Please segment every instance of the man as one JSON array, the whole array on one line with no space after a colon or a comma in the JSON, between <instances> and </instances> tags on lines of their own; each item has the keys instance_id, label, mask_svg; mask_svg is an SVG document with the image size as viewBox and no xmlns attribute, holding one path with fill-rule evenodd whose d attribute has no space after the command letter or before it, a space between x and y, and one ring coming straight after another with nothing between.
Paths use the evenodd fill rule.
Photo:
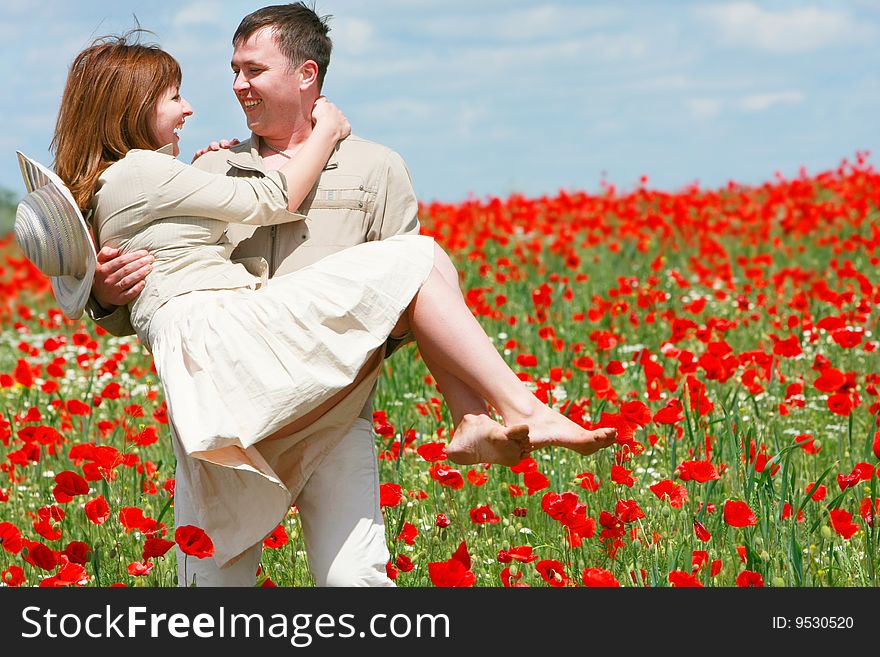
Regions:
<instances>
[{"instance_id":1,"label":"man","mask_svg":"<svg viewBox=\"0 0 880 657\"><path fill-rule=\"evenodd\" d=\"M285 484L300 513L311 571L318 586L393 586L384 569L388 558L383 519L379 503L378 470L372 426L372 389L358 419L351 427L319 426L311 434L272 441L262 453ZM233 90L247 118L252 137L226 151L211 151L194 162L201 169L233 176L261 176L265 170L278 168L299 148L311 132L311 109L320 92L332 48L326 22L301 2L262 8L245 17L234 34L232 66L235 76ZM389 149L352 135L341 143L326 165L316 187L300 209L308 220L269 227L230 226L227 235L236 247L232 257L245 263L254 274L261 268L271 276L296 270L342 249L365 241L418 232L417 200L401 157ZM175 498L175 525L205 525L205 517L213 514L215 525L232 526L247 519L248 509L262 503L246 475L188 457L173 439L178 462ZM116 336L132 333L124 306L109 313L103 309L130 302L143 288L143 280L149 272L151 256L143 251L117 257L113 250L101 250L89 314L101 325ZM261 551L259 542L219 564L211 559L187 561L178 549L179 577L181 585L253 586Z\"/></svg>"}]
</instances>

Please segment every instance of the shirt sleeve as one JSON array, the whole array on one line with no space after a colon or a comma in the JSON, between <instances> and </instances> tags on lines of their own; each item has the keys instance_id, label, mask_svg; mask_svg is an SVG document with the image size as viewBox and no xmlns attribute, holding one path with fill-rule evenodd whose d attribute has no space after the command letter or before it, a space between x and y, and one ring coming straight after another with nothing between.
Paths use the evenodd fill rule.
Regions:
<instances>
[{"instance_id":1,"label":"shirt sleeve","mask_svg":"<svg viewBox=\"0 0 880 657\"><path fill-rule=\"evenodd\" d=\"M152 221L177 216L200 216L238 224L267 226L306 219L303 215L287 211L287 186L285 177L277 171L270 171L263 177L235 177L205 172L169 156L158 155L165 160L158 166L149 165L143 168L143 187L146 192Z\"/></svg>"},{"instance_id":2,"label":"shirt sleeve","mask_svg":"<svg viewBox=\"0 0 880 657\"><path fill-rule=\"evenodd\" d=\"M85 310L87 314L96 324L109 333L117 337L122 337L136 334L131 324L129 312L127 306L118 306L113 310L108 313L97 301L94 297L90 295Z\"/></svg>"},{"instance_id":3,"label":"shirt sleeve","mask_svg":"<svg viewBox=\"0 0 880 657\"><path fill-rule=\"evenodd\" d=\"M418 234L420 229L418 217L418 203L409 172L401 156L393 151L389 151L384 167L383 178L378 186L374 217L367 236L367 240L379 240L395 235Z\"/></svg>"}]
</instances>

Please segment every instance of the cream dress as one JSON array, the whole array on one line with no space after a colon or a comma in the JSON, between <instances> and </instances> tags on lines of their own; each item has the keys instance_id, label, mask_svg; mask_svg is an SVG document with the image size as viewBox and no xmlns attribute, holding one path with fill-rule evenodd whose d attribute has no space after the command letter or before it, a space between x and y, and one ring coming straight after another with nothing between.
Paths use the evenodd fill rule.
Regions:
<instances>
[{"instance_id":1,"label":"cream dress","mask_svg":"<svg viewBox=\"0 0 880 657\"><path fill-rule=\"evenodd\" d=\"M256 270L228 260L232 249L224 233L228 223L268 225L305 219L288 211L285 178L274 170L262 178L237 178L207 173L183 164L164 150L154 151L133 150L103 173L93 202L92 223L98 242L126 250L148 249L156 258L144 290L130 307L131 323L143 343L150 349L164 389L171 422L186 454L231 469L229 481L248 498L222 504L242 506L226 513L216 507L219 477L203 482L198 494L206 529L215 541L218 563L225 564L276 527L297 492L286 483L296 479L294 472L302 467L293 450L279 441L260 442L343 390L350 389L333 410L293 437L303 444L318 435L343 436L363 408L379 370L377 366L356 387L350 384L379 349L433 268L434 240L421 236L400 236L361 244L329 256L308 267L270 280L254 274ZM248 514L253 509L247 528L231 520Z\"/></svg>"}]
</instances>

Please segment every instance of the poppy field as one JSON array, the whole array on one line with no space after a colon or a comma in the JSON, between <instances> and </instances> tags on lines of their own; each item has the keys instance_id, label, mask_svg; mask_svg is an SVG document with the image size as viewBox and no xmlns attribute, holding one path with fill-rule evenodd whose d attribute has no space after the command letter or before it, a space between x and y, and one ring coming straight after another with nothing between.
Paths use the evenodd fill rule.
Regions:
<instances>
[{"instance_id":1,"label":"poppy field","mask_svg":"<svg viewBox=\"0 0 880 657\"><path fill-rule=\"evenodd\" d=\"M606 184L598 193L560 192L556 196L494 198L421 206L423 233L436 237L457 263L467 303L512 367L540 399L587 427L617 426L618 444L589 458L558 448L537 451L517 466L455 466L443 451L453 423L413 345L389 359L376 397L374 419L390 560L386 568L398 586L873 587L880 584L880 482L880 341L876 334L880 296L880 176L861 152L832 171L775 178L759 186L689 187L674 193L652 189L645 178L628 191ZM174 463L162 393L149 355L134 338L113 338L87 320L67 321L54 304L47 280L24 259L10 235L0 238L0 568L1 586L175 586L175 542L194 560L212 553L211 538L195 527L173 525ZM266 587L311 585L296 507L267 539L257 583Z\"/></svg>"}]
</instances>

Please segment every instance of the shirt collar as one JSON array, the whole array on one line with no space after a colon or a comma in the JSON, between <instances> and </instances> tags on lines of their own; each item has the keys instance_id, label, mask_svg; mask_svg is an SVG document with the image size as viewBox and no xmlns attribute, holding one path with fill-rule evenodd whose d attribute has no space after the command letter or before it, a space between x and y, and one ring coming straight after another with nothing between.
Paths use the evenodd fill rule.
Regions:
<instances>
[{"instance_id":1,"label":"shirt collar","mask_svg":"<svg viewBox=\"0 0 880 657\"><path fill-rule=\"evenodd\" d=\"M168 155L174 156L174 144L170 143L156 150L157 152Z\"/></svg>"},{"instance_id":2,"label":"shirt collar","mask_svg":"<svg viewBox=\"0 0 880 657\"><path fill-rule=\"evenodd\" d=\"M263 159L259 152L260 146L260 137L252 132L248 151L231 152L227 162L233 166L246 169L255 169L264 173L266 171ZM338 168L339 146L338 143L323 170L333 169Z\"/></svg>"}]
</instances>

